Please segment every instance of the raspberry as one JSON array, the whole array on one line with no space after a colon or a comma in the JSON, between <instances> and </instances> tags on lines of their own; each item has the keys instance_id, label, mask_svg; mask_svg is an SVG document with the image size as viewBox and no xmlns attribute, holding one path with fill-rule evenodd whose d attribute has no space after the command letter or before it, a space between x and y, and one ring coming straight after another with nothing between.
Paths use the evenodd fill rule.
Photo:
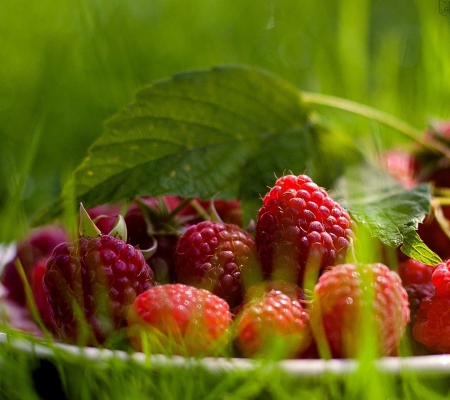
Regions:
<instances>
[{"instance_id":1,"label":"raspberry","mask_svg":"<svg viewBox=\"0 0 450 400\"><path fill-rule=\"evenodd\" d=\"M362 332L361 327L369 325L376 339L379 355L390 355L394 353L404 332L410 316L408 304L407 294L397 273L380 263L366 265L346 264L338 265L324 273L320 278L315 287L311 310L311 323L320 345L321 341L327 341L333 357L355 357L359 350L355 344L361 343L360 337Z\"/></svg>"},{"instance_id":2,"label":"raspberry","mask_svg":"<svg viewBox=\"0 0 450 400\"><path fill-rule=\"evenodd\" d=\"M128 316L128 325L127 332L133 346L138 351L145 350L192 356L207 355L214 355L222 351L227 344L232 317L227 302L208 291L181 284L166 284L153 287L139 295L130 308Z\"/></svg>"},{"instance_id":3,"label":"raspberry","mask_svg":"<svg viewBox=\"0 0 450 400\"><path fill-rule=\"evenodd\" d=\"M435 287L431 281L424 283L409 284L411 285L404 286L406 291L408 295L408 299L410 311L410 325L414 325L415 323L420 305L423 299L431 297L435 294Z\"/></svg>"},{"instance_id":4,"label":"raspberry","mask_svg":"<svg viewBox=\"0 0 450 400\"><path fill-rule=\"evenodd\" d=\"M423 299L420 305L419 311L417 315L416 321L413 327L413 335L415 339L429 350L436 353L448 353L450 350L450 336L448 333L450 329L450 297L435 296Z\"/></svg>"},{"instance_id":5,"label":"raspberry","mask_svg":"<svg viewBox=\"0 0 450 400\"><path fill-rule=\"evenodd\" d=\"M273 357L288 358L298 357L311 345L311 337L309 327L309 313L295 295L289 295L275 289L270 289L251 299L243 304L236 318L236 345L243 356L248 357L275 356Z\"/></svg>"},{"instance_id":6,"label":"raspberry","mask_svg":"<svg viewBox=\"0 0 450 400\"><path fill-rule=\"evenodd\" d=\"M116 222L117 215L121 213L122 205L120 204L103 204L87 209L89 216L94 220L96 225L104 235L108 234L113 228Z\"/></svg>"},{"instance_id":7,"label":"raspberry","mask_svg":"<svg viewBox=\"0 0 450 400\"><path fill-rule=\"evenodd\" d=\"M444 297L450 297L450 259L445 261L437 264L432 274L431 279L433 283L436 288L436 295Z\"/></svg>"},{"instance_id":8,"label":"raspberry","mask_svg":"<svg viewBox=\"0 0 450 400\"><path fill-rule=\"evenodd\" d=\"M43 280L46 270L46 265L47 259L43 258L37 262L33 268L31 275L31 279L30 284L33 295L34 301L36 305L40 317L45 326L52 331L55 331L55 323L52 314L50 306L47 299L47 294L44 288Z\"/></svg>"},{"instance_id":9,"label":"raspberry","mask_svg":"<svg viewBox=\"0 0 450 400\"><path fill-rule=\"evenodd\" d=\"M215 213L222 222L236 225L242 227L243 225L243 212L240 201L236 199L231 200L217 199L212 201L208 200L203 200L196 198L181 211L180 215L185 216L191 216L192 220L189 221L190 224L195 224L203 221L202 217L193 205L192 203L196 202L200 207L206 210L209 214Z\"/></svg>"},{"instance_id":10,"label":"raspberry","mask_svg":"<svg viewBox=\"0 0 450 400\"><path fill-rule=\"evenodd\" d=\"M330 197L324 189L318 186L307 175L286 175L277 180L274 187L264 196L263 205L259 210L255 238L259 257L265 278L289 280L302 286L305 278L305 269L308 264L308 275L317 275L327 267L344 261L350 245L350 238L354 236L354 224L347 211Z\"/></svg>"},{"instance_id":11,"label":"raspberry","mask_svg":"<svg viewBox=\"0 0 450 400\"><path fill-rule=\"evenodd\" d=\"M301 302L302 304L306 304L306 298L302 288L297 285L287 281L279 280L272 281L264 281L251 286L245 293L244 302L248 302L254 298L261 296L263 293L272 291L273 290L281 292L285 294L294 300Z\"/></svg>"},{"instance_id":12,"label":"raspberry","mask_svg":"<svg viewBox=\"0 0 450 400\"><path fill-rule=\"evenodd\" d=\"M8 290L8 298L22 305L26 305L26 297L22 280L17 270L16 264L19 260L28 279L29 279L35 264L39 259L49 256L53 250L55 246L68 240L67 232L63 228L58 225L49 225L33 229L29 233L25 238L18 243L17 248L17 253L14 259L6 265L1 278L3 284Z\"/></svg>"},{"instance_id":13,"label":"raspberry","mask_svg":"<svg viewBox=\"0 0 450 400\"><path fill-rule=\"evenodd\" d=\"M428 265L415 259L409 258L398 264L398 273L402 281L404 287L414 284L422 284L426 283L431 282L431 276L435 266Z\"/></svg>"},{"instance_id":14,"label":"raspberry","mask_svg":"<svg viewBox=\"0 0 450 400\"><path fill-rule=\"evenodd\" d=\"M84 316L87 327L92 329L95 338L91 336L87 339L88 343L98 342L103 343L113 331L124 326L127 310L138 295L152 286L154 277L142 254L132 246L119 239L105 234L100 237L90 238L83 237L72 243L63 243L56 247L47 262L44 278L44 285L55 322L58 334L62 340L76 343L84 339L84 334L82 320Z\"/></svg>"},{"instance_id":15,"label":"raspberry","mask_svg":"<svg viewBox=\"0 0 450 400\"><path fill-rule=\"evenodd\" d=\"M142 249L150 249L156 239L157 247L156 251L147 261L154 272L156 281L161 284L166 283L173 283L175 280L175 269L173 257L180 233L179 232L183 227L184 220L170 214L175 208L181 204L181 200L177 197L171 196L163 196L162 198L148 197L143 197L132 203L129 208L124 218L126 223L129 243Z\"/></svg>"},{"instance_id":16,"label":"raspberry","mask_svg":"<svg viewBox=\"0 0 450 400\"><path fill-rule=\"evenodd\" d=\"M227 301L232 309L242 301L244 290L244 279L258 273L258 268L256 250L252 236L241 228L235 225L209 221L204 221L188 228L178 241L174 257L175 261L177 281L181 283L207 289Z\"/></svg>"}]
</instances>

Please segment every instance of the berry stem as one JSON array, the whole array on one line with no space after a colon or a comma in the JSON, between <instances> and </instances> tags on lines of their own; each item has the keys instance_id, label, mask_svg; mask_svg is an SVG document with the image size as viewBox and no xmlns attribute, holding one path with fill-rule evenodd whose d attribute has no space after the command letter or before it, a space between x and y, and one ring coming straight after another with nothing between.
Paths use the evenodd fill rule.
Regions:
<instances>
[{"instance_id":1,"label":"berry stem","mask_svg":"<svg viewBox=\"0 0 450 400\"><path fill-rule=\"evenodd\" d=\"M422 137L422 132L398 118L385 112L366 105L349 100L333 96L318 93L302 92L301 97L306 104L322 105L331 107L354 113L379 122L387 126L389 126L424 146L434 152L440 152L450 159L450 150L435 140L424 141Z\"/></svg>"}]
</instances>

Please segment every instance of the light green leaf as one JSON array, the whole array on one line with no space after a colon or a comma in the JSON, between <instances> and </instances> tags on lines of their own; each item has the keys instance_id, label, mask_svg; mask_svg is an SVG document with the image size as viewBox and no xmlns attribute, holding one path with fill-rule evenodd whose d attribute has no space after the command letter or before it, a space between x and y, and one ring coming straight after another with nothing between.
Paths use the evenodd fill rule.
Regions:
<instances>
[{"instance_id":1,"label":"light green leaf","mask_svg":"<svg viewBox=\"0 0 450 400\"><path fill-rule=\"evenodd\" d=\"M432 265L440 261L440 258L425 245L417 234L418 225L430 211L430 201L431 197L429 185L422 184L411 190L407 190L384 172L373 166L362 165L357 168L352 168L348 170L344 178L339 181L336 195L351 214L353 219L367 229L372 237L377 237L385 244L391 247L396 248L402 245L401 249L405 254L428 264Z\"/></svg>"}]
</instances>

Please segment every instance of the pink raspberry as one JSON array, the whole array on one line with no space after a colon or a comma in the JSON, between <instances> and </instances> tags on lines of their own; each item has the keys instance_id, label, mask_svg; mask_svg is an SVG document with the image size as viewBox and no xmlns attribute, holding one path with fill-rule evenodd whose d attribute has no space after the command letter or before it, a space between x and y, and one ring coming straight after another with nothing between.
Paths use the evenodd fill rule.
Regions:
<instances>
[{"instance_id":1,"label":"pink raspberry","mask_svg":"<svg viewBox=\"0 0 450 400\"><path fill-rule=\"evenodd\" d=\"M232 317L226 301L206 290L180 284L166 284L153 287L139 295L132 304L127 318L128 322L127 333L135 349L141 351L145 349L149 351L192 356L211 355L224 351L228 343Z\"/></svg>"},{"instance_id":2,"label":"pink raspberry","mask_svg":"<svg viewBox=\"0 0 450 400\"><path fill-rule=\"evenodd\" d=\"M254 290L256 297L252 296L240 306L236 319L236 345L242 355L246 357L256 357L267 356L281 358L293 358L298 357L310 347L312 340L309 325L309 313L303 302L298 300L298 296L301 292L300 288L294 294L292 288L288 288L289 295L279 290L268 288L264 291Z\"/></svg>"},{"instance_id":3,"label":"pink raspberry","mask_svg":"<svg viewBox=\"0 0 450 400\"><path fill-rule=\"evenodd\" d=\"M407 294L397 273L380 263L366 265L346 264L338 265L327 271L321 276L314 290L314 297L311 310L311 322L318 339L328 343L332 356L337 358L354 357L358 354L357 344L361 342L361 328L368 323L372 323L380 356L394 354L410 318Z\"/></svg>"}]
</instances>

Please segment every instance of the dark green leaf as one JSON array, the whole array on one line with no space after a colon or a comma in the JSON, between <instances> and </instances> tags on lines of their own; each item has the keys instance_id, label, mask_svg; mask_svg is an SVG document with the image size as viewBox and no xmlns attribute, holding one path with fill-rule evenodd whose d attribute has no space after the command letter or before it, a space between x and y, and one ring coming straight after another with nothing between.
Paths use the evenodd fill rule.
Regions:
<instances>
[{"instance_id":1,"label":"dark green leaf","mask_svg":"<svg viewBox=\"0 0 450 400\"><path fill-rule=\"evenodd\" d=\"M252 203L267 190L267 186L273 183L275 174L281 175L289 170L300 174L309 168L313 174L320 153L314 131L308 122L307 109L303 106L299 91L292 85L258 69L238 67L224 67L205 71L197 71L176 75L172 78L155 83L138 93L135 102L107 122L105 132L90 148L88 156L74 172L76 203L82 202L86 207L133 198L137 195L149 195L154 196L168 194L209 198L215 195L225 198L239 197ZM42 214L37 223L59 216L63 204L60 200Z\"/></svg>"}]
</instances>

